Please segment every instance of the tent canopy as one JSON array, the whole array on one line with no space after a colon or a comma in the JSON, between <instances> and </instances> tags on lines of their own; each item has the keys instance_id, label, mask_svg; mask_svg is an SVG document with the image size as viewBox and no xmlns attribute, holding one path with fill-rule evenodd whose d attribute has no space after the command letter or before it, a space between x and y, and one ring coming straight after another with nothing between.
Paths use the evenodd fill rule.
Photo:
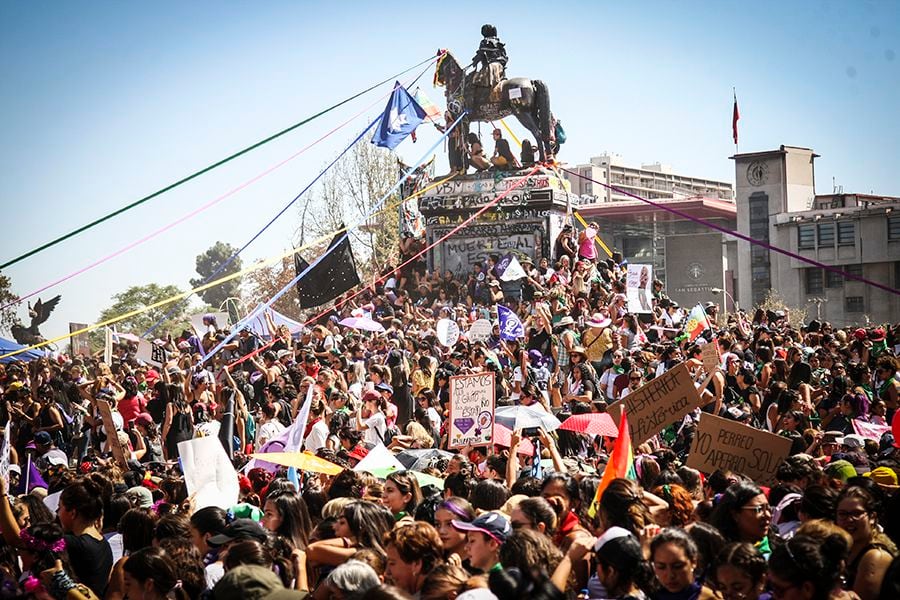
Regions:
<instances>
[{"instance_id":1,"label":"tent canopy","mask_svg":"<svg viewBox=\"0 0 900 600\"><path fill-rule=\"evenodd\" d=\"M0 363L5 364L16 361L23 361L27 362L44 356L44 352L40 350L34 349L12 356L6 358L0 359ZM4 338L0 338L0 354L7 354L21 349L26 347L15 342Z\"/></svg>"}]
</instances>

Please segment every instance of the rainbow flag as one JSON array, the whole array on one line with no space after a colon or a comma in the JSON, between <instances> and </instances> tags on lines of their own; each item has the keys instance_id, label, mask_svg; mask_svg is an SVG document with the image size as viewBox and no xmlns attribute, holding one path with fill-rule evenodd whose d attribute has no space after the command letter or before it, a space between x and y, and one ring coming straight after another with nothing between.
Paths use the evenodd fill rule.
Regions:
<instances>
[{"instance_id":1,"label":"rainbow flag","mask_svg":"<svg viewBox=\"0 0 900 600\"><path fill-rule=\"evenodd\" d=\"M603 492L614 479L625 478L635 481L637 480L634 464L634 456L625 408L623 406L618 430L619 434L615 442L613 450L605 469L588 512L588 516L592 519L595 515Z\"/></svg>"},{"instance_id":2,"label":"rainbow flag","mask_svg":"<svg viewBox=\"0 0 900 600\"><path fill-rule=\"evenodd\" d=\"M688 315L685 326L685 332L688 337L688 341L692 342L706 330L710 328L710 324L704 309L700 304L697 304Z\"/></svg>"},{"instance_id":3,"label":"rainbow flag","mask_svg":"<svg viewBox=\"0 0 900 600\"><path fill-rule=\"evenodd\" d=\"M413 96L416 101L424 110L426 114L425 121L429 121L433 123L440 123L443 119L442 111L430 100L420 88L417 88L414 93Z\"/></svg>"}]
</instances>

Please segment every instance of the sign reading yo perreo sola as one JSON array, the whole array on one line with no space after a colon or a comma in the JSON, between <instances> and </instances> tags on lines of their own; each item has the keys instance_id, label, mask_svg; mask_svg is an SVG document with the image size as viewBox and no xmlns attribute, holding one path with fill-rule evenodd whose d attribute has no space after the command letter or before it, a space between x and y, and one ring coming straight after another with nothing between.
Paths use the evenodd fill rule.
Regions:
<instances>
[{"instance_id":1,"label":"sign reading yo perreo sola","mask_svg":"<svg viewBox=\"0 0 900 600\"><path fill-rule=\"evenodd\" d=\"M491 443L493 430L495 402L494 391L494 373L478 373L451 377L449 382L450 410L449 447L458 448L469 446L483 446Z\"/></svg>"},{"instance_id":2,"label":"sign reading yo perreo sola","mask_svg":"<svg viewBox=\"0 0 900 600\"><path fill-rule=\"evenodd\" d=\"M686 364L681 363L632 392L622 400L609 405L607 412L612 416L614 421L618 424L621 414L621 407L625 405L633 445L636 447L646 441L666 427L676 422L700 405L700 398Z\"/></svg>"},{"instance_id":3,"label":"sign reading yo perreo sola","mask_svg":"<svg viewBox=\"0 0 900 600\"><path fill-rule=\"evenodd\" d=\"M790 452L792 443L790 439L710 414L705 413L701 415L698 427L693 439L686 465L708 475L719 469L738 472L749 477L756 483L765 484L774 481L777 468Z\"/></svg>"}]
</instances>

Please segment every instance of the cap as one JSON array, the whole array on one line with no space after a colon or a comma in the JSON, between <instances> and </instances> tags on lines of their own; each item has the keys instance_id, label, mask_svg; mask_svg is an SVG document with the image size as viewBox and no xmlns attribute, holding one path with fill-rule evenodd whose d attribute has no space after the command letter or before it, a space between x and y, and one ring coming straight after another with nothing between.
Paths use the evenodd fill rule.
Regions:
<instances>
[{"instance_id":1,"label":"cap","mask_svg":"<svg viewBox=\"0 0 900 600\"><path fill-rule=\"evenodd\" d=\"M867 334L864 328L858 328L853 332L853 336L857 339L860 340L864 340L867 338Z\"/></svg>"},{"instance_id":2,"label":"cap","mask_svg":"<svg viewBox=\"0 0 900 600\"><path fill-rule=\"evenodd\" d=\"M490 287L500 287L500 282L496 280L491 280L489 284Z\"/></svg>"},{"instance_id":3,"label":"cap","mask_svg":"<svg viewBox=\"0 0 900 600\"><path fill-rule=\"evenodd\" d=\"M556 326L560 327L565 326L572 325L576 322L574 320L571 316L565 316L559 320L556 324Z\"/></svg>"},{"instance_id":4,"label":"cap","mask_svg":"<svg viewBox=\"0 0 900 600\"><path fill-rule=\"evenodd\" d=\"M512 532L509 522L504 516L497 512L487 512L476 518L470 523L454 519L451 523L453 527L459 531L475 531L483 533L489 536L499 543L503 544Z\"/></svg>"},{"instance_id":5,"label":"cap","mask_svg":"<svg viewBox=\"0 0 900 600\"><path fill-rule=\"evenodd\" d=\"M604 563L612 566L621 571L629 571L642 562L643 558L640 542L627 530L621 527L615 526L606 530L596 541L594 545L594 552L597 559Z\"/></svg>"},{"instance_id":6,"label":"cap","mask_svg":"<svg viewBox=\"0 0 900 600\"><path fill-rule=\"evenodd\" d=\"M874 342L880 342L885 339L886 333L883 328L876 328L869 333L869 339Z\"/></svg>"},{"instance_id":7,"label":"cap","mask_svg":"<svg viewBox=\"0 0 900 600\"><path fill-rule=\"evenodd\" d=\"M375 386L375 389L381 392L387 392L391 394L393 394L393 390L392 386L384 382L381 382Z\"/></svg>"},{"instance_id":8,"label":"cap","mask_svg":"<svg viewBox=\"0 0 900 600\"><path fill-rule=\"evenodd\" d=\"M821 442L821 444L836 444L841 445L843 438L843 433L840 431L826 431L823 435Z\"/></svg>"},{"instance_id":9,"label":"cap","mask_svg":"<svg viewBox=\"0 0 900 600\"><path fill-rule=\"evenodd\" d=\"M828 476L832 478L841 480L842 482L846 482L849 478L857 476L857 472L854 466L849 462L845 460L836 460L829 464L825 471Z\"/></svg>"},{"instance_id":10,"label":"cap","mask_svg":"<svg viewBox=\"0 0 900 600\"><path fill-rule=\"evenodd\" d=\"M356 446L348 455L348 458L354 459L360 461L364 459L368 455L369 451L368 449L360 446Z\"/></svg>"},{"instance_id":11,"label":"cap","mask_svg":"<svg viewBox=\"0 0 900 600\"><path fill-rule=\"evenodd\" d=\"M160 379L160 375L157 371L153 369L149 369L144 375L144 377L145 381L156 380Z\"/></svg>"},{"instance_id":12,"label":"cap","mask_svg":"<svg viewBox=\"0 0 900 600\"><path fill-rule=\"evenodd\" d=\"M285 357L293 355L291 351L287 349L282 349L277 352L276 356L279 360Z\"/></svg>"},{"instance_id":13,"label":"cap","mask_svg":"<svg viewBox=\"0 0 900 600\"><path fill-rule=\"evenodd\" d=\"M896 486L898 483L898 478L896 473L891 469L884 466L876 468L873 470L864 474L865 477L869 477L878 484L885 485Z\"/></svg>"},{"instance_id":14,"label":"cap","mask_svg":"<svg viewBox=\"0 0 900 600\"><path fill-rule=\"evenodd\" d=\"M857 434L848 434L843 437L841 444L848 448L856 449L860 449L864 447L865 443L865 439L861 436Z\"/></svg>"},{"instance_id":15,"label":"cap","mask_svg":"<svg viewBox=\"0 0 900 600\"><path fill-rule=\"evenodd\" d=\"M256 540L261 542L265 542L267 538L267 533L259 524L250 519L242 518L234 521L226 527L223 533L213 536L208 539L208 544L212 546L221 546L235 540Z\"/></svg>"},{"instance_id":16,"label":"cap","mask_svg":"<svg viewBox=\"0 0 900 600\"><path fill-rule=\"evenodd\" d=\"M126 491L125 495L131 502L137 502L140 508L148 508L152 507L154 502L151 491L144 487L137 486L130 488Z\"/></svg>"},{"instance_id":17,"label":"cap","mask_svg":"<svg viewBox=\"0 0 900 600\"><path fill-rule=\"evenodd\" d=\"M216 584L213 590L213 595L216 600L262 600L271 594L285 589L279 577L269 568L257 565L241 565L228 571Z\"/></svg>"},{"instance_id":18,"label":"cap","mask_svg":"<svg viewBox=\"0 0 900 600\"><path fill-rule=\"evenodd\" d=\"M148 426L154 423L152 416L149 413L143 412L137 415L134 422L138 425Z\"/></svg>"},{"instance_id":19,"label":"cap","mask_svg":"<svg viewBox=\"0 0 900 600\"><path fill-rule=\"evenodd\" d=\"M48 445L52 444L52 438L48 432L44 431L41 431L34 435L34 441L35 445Z\"/></svg>"}]
</instances>

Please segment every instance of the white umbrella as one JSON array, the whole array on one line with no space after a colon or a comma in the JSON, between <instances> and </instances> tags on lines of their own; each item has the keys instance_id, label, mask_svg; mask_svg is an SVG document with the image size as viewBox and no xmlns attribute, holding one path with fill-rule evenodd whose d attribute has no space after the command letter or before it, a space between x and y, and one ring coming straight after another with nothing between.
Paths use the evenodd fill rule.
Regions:
<instances>
[{"instance_id":1,"label":"white umbrella","mask_svg":"<svg viewBox=\"0 0 900 600\"><path fill-rule=\"evenodd\" d=\"M561 423L555 416L541 409L538 409L527 406L508 406L497 408L495 412L495 421L512 430L539 427L549 432L560 427Z\"/></svg>"},{"instance_id":2,"label":"white umbrella","mask_svg":"<svg viewBox=\"0 0 900 600\"><path fill-rule=\"evenodd\" d=\"M339 320L339 325L361 330L373 332L384 332L385 330L381 324L369 318L363 317L348 317L340 321Z\"/></svg>"}]
</instances>

